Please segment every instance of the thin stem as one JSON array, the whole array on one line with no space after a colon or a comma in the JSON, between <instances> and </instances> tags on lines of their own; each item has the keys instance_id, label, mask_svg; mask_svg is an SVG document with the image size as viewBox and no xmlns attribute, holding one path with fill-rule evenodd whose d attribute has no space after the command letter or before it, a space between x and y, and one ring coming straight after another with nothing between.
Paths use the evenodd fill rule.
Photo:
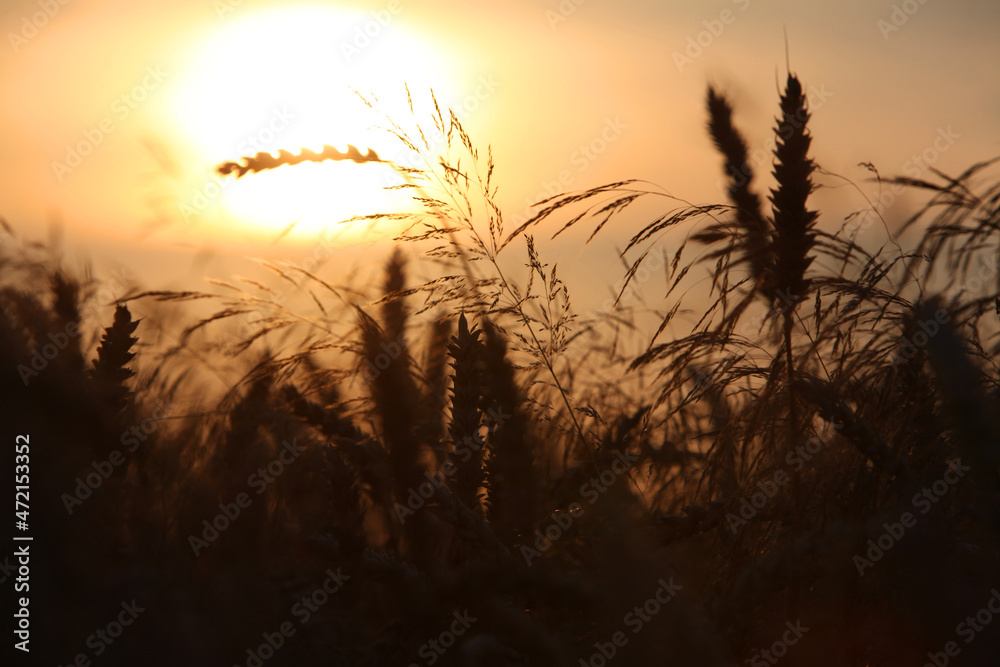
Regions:
<instances>
[{"instance_id":1,"label":"thin stem","mask_svg":"<svg viewBox=\"0 0 1000 667\"><path fill-rule=\"evenodd\" d=\"M587 440L565 388L559 378L550 358L530 323L530 319L523 309L523 300L519 299L497 261L497 250L494 243L486 244L472 222L472 211L469 210L467 229L474 236L480 247L486 249L486 255L501 281L502 287L513 303L522 323L528 331L538 356L552 378L556 388L568 412L574 431L584 444ZM444 185L432 167L430 172L438 183L443 194L450 199L455 209L460 209L461 205L450 188ZM470 274L474 274L471 264L462 246L455 237L453 230L448 233L456 247L458 247L462 260ZM416 190L425 190L422 185L414 181L405 170L398 171ZM433 214L440 219L445 219L442 212L435 209ZM590 453L591 462L597 467L592 447ZM421 156L425 164L430 166L425 157ZM471 288L478 293L475 282ZM482 184L477 172L481 187ZM388 162L395 167L394 163Z\"/></svg>"}]
</instances>

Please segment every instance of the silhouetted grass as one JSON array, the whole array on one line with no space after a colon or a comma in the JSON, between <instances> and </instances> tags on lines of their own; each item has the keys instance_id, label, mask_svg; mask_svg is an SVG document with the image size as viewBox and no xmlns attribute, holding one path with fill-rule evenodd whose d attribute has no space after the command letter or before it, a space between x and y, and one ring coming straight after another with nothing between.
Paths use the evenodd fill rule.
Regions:
<instances>
[{"instance_id":1,"label":"silhouetted grass","mask_svg":"<svg viewBox=\"0 0 1000 667\"><path fill-rule=\"evenodd\" d=\"M217 292L146 291L120 303L90 304L91 284L50 261L46 247L11 241L0 258L0 394L14 429L32 434L32 612L40 659L66 665L132 598L146 610L100 657L101 664L243 665L287 621L294 630L264 665L429 665L428 647L461 613L477 619L434 660L440 665L577 665L620 640L607 664L757 664L792 622L810 628L780 659L784 665L912 665L957 639L955 625L984 606L996 584L1000 514L996 277L971 285L983 257L997 257L998 187L983 163L941 183L897 178L894 183L928 191L932 198L911 222L915 252L869 251L841 232L827 232L807 203L814 177L806 102L797 78L789 75L781 101L770 213L762 208L728 102L713 89L708 94L709 134L724 158L729 204L688 205L628 180L552 198L524 226L505 230L490 155L483 161L457 118L436 108L431 120L444 145L436 160L424 129L412 137L390 120L390 133L425 159L423 168L400 168L423 211L370 216L408 222L377 291L330 282L321 272L293 264L264 264L299 299L285 300L274 287L245 279L216 283ZM678 205L642 225L622 251L626 286L668 232L699 226L671 250L661 322L646 332L621 309L605 314L611 339L586 337L602 323L580 323L568 287L534 240L547 221L564 218L554 233L591 221L595 235L640 197ZM158 305L210 301L217 309L157 341L169 315ZM983 664L1000 651L995 625L962 646L956 664ZM710 294L695 311L680 298L692 270L711 270ZM620 337L631 331L646 343L643 352L623 358ZM111 460L109 473L78 499L80 481ZM526 272L516 276L499 257L522 252ZM648 603L666 581L682 586L667 602ZM651 381L643 392L627 389L626 372ZM250 315L250 328L231 335L226 323ZM223 392L209 391L212 375L222 379ZM894 535L905 511L915 520Z\"/></svg>"}]
</instances>

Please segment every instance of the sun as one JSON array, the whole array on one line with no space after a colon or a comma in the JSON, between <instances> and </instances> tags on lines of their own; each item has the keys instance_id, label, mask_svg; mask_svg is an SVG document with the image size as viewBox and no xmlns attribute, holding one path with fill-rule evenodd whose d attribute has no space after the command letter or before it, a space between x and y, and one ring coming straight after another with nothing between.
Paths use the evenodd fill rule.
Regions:
<instances>
[{"instance_id":1,"label":"sun","mask_svg":"<svg viewBox=\"0 0 1000 667\"><path fill-rule=\"evenodd\" d=\"M413 91L443 90L451 85L447 61L431 47L406 30L398 3L390 3L389 8L366 14L318 5L286 7L237 16L238 10L225 16L222 27L213 30L193 53L185 80L176 90L173 113L199 167L181 193L180 206L184 219L194 217L220 231L264 238L290 228L293 236L309 236L356 215L398 211L412 202L407 190L385 190L402 179L388 162L357 163L352 161L297 164L239 177L217 175L214 166L262 152L276 154L281 148L296 153L302 148L320 151L326 144L344 152L350 144L365 152L371 148L386 161L401 160L400 145L384 130L386 119L413 119L407 102L406 85ZM361 95L378 100L378 112L364 104Z\"/></svg>"}]
</instances>

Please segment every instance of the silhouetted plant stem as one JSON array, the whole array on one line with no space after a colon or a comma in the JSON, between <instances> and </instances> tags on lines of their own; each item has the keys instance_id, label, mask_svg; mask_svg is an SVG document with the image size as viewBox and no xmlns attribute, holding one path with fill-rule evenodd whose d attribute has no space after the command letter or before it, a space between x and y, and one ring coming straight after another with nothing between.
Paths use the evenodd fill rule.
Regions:
<instances>
[{"instance_id":1,"label":"silhouetted plant stem","mask_svg":"<svg viewBox=\"0 0 1000 667\"><path fill-rule=\"evenodd\" d=\"M813 229L817 214L807 209L806 203L813 186L811 180L814 164L808 156L811 138L807 130L808 114L805 97L798 79L789 73L781 103L782 116L778 121L774 174L778 187L772 190L771 198L773 210L775 258L773 294L787 295L791 301L783 311L783 339L787 369L789 429L789 446L793 446L800 433L793 388L795 380L795 362L792 340L795 314L798 303L805 298L810 286L805 274L814 258L810 255L815 235ZM796 474L793 487L796 508L800 507L801 482Z\"/></svg>"}]
</instances>

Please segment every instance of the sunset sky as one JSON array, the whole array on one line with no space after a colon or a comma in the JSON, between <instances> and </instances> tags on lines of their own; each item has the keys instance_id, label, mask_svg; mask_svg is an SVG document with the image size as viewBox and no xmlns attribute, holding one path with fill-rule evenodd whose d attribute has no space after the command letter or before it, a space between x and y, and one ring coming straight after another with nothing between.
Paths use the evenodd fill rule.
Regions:
<instances>
[{"instance_id":1,"label":"sunset sky","mask_svg":"<svg viewBox=\"0 0 1000 667\"><path fill-rule=\"evenodd\" d=\"M226 184L224 195L216 195L212 166L262 150L354 144L393 156L385 135L367 130L371 121L347 86L378 97L389 115L406 122L404 82L410 84L419 121L429 123L431 87L442 104L456 110L477 146L492 145L508 225L524 219L528 204L547 195L627 178L644 179L692 203L721 201L720 161L705 131L704 89L715 83L733 99L737 122L754 152L768 148L787 60L810 92L814 158L825 169L852 179L873 195L860 161L872 161L884 175L932 176L913 156L931 156L933 167L951 173L1000 154L999 4L979 2L773 2L742 0L660 2L579 0L477 4L447 0L306 3L226 0L127 1L123 0L9 1L0 6L4 43L0 69L0 215L28 238L45 238L52 223L59 223L74 257L91 258L103 273L127 266L150 288L236 272L244 255L294 258L308 252L316 234L342 217L405 205L379 191L388 179L385 167L348 163L288 167ZM570 272L611 283L621 274L613 254L641 221L581 250L584 230L548 247ZM864 203L859 193L841 188L817 192L816 202L831 227ZM340 236L345 264L361 258L378 231L363 242L349 229ZM281 229L298 218L294 233L273 243ZM890 217L906 212L905 199L888 212ZM758 175L768 177L770 157L758 166Z\"/></svg>"}]
</instances>

